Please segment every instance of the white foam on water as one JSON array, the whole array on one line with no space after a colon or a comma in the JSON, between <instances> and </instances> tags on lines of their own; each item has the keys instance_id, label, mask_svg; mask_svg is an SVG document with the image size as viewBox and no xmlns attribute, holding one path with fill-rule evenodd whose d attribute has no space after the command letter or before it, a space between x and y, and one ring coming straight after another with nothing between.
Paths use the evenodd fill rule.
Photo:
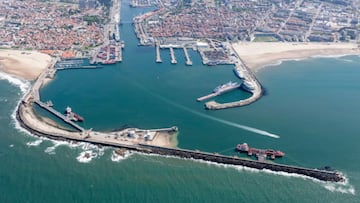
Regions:
<instances>
[{"instance_id":1,"label":"white foam on water","mask_svg":"<svg viewBox=\"0 0 360 203\"><path fill-rule=\"evenodd\" d=\"M30 147L31 146L38 146L44 141L41 139L39 139L31 142L27 142L26 145Z\"/></svg>"},{"instance_id":2,"label":"white foam on water","mask_svg":"<svg viewBox=\"0 0 360 203\"><path fill-rule=\"evenodd\" d=\"M11 84L20 88L21 92L24 94L28 90L30 86L30 82L19 78L15 76L11 75L1 72L0 73L0 80L6 80Z\"/></svg>"},{"instance_id":3,"label":"white foam on water","mask_svg":"<svg viewBox=\"0 0 360 203\"><path fill-rule=\"evenodd\" d=\"M356 191L354 187L349 182L348 178L343 174L340 174L344 177L345 181L343 182L333 183L335 182L322 182L322 186L326 189L332 192L339 192L345 194L347 194L356 195Z\"/></svg>"},{"instance_id":4,"label":"white foam on water","mask_svg":"<svg viewBox=\"0 0 360 203\"><path fill-rule=\"evenodd\" d=\"M77 158L75 158L79 161L77 162L84 163L89 163L92 159L97 157L98 156L97 153L96 153L91 150L89 150L81 152Z\"/></svg>"},{"instance_id":5,"label":"white foam on water","mask_svg":"<svg viewBox=\"0 0 360 203\"><path fill-rule=\"evenodd\" d=\"M9 145L10 149L11 148L15 146L12 144Z\"/></svg>"},{"instance_id":6,"label":"white foam on water","mask_svg":"<svg viewBox=\"0 0 360 203\"><path fill-rule=\"evenodd\" d=\"M339 192L341 193L355 195L356 193L355 188L351 185L341 186L343 185L338 185L334 183L325 183L324 186L326 189L332 192Z\"/></svg>"},{"instance_id":7,"label":"white foam on water","mask_svg":"<svg viewBox=\"0 0 360 203\"><path fill-rule=\"evenodd\" d=\"M131 153L129 150L127 150L124 155L125 156L122 156L118 154L114 151L112 152L111 159L113 162L119 162L128 158L132 155L132 151Z\"/></svg>"},{"instance_id":8,"label":"white foam on water","mask_svg":"<svg viewBox=\"0 0 360 203\"><path fill-rule=\"evenodd\" d=\"M54 145L50 147L47 147L44 152L48 154L56 154L55 152L56 148L62 145L66 145L69 143L66 141L60 141L54 140L50 140Z\"/></svg>"}]
</instances>

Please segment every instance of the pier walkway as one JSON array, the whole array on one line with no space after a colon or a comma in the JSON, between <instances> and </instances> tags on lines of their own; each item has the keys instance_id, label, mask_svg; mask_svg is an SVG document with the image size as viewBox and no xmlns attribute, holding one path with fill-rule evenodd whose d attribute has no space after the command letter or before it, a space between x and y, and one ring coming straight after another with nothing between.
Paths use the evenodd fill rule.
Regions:
<instances>
[{"instance_id":1,"label":"pier walkway","mask_svg":"<svg viewBox=\"0 0 360 203\"><path fill-rule=\"evenodd\" d=\"M172 64L176 64L177 62L175 56L173 47L170 47L171 62Z\"/></svg>"},{"instance_id":2,"label":"pier walkway","mask_svg":"<svg viewBox=\"0 0 360 203\"><path fill-rule=\"evenodd\" d=\"M73 122L67 117L54 109L45 103L42 102L38 100L35 100L35 103L39 105L42 108L46 110L59 118L65 122L69 124L73 127L82 132L86 131L85 130L85 129Z\"/></svg>"},{"instance_id":3,"label":"pier walkway","mask_svg":"<svg viewBox=\"0 0 360 203\"><path fill-rule=\"evenodd\" d=\"M183 47L184 52L186 59L186 65L187 65L191 66L192 65L192 61L191 61L187 50L186 47Z\"/></svg>"},{"instance_id":4,"label":"pier walkway","mask_svg":"<svg viewBox=\"0 0 360 203\"><path fill-rule=\"evenodd\" d=\"M160 54L160 48L159 43L156 43L156 63L161 63L162 62Z\"/></svg>"},{"instance_id":5,"label":"pier walkway","mask_svg":"<svg viewBox=\"0 0 360 203\"><path fill-rule=\"evenodd\" d=\"M216 93L212 93L207 95L206 95L202 97L197 98L197 101L200 102L204 100L206 100L217 96L220 95Z\"/></svg>"}]
</instances>

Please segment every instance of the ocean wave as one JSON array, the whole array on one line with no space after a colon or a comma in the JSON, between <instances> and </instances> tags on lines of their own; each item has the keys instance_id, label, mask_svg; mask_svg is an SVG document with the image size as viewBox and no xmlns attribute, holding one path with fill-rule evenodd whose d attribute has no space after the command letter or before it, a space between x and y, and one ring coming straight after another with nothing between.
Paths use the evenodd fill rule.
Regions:
<instances>
[{"instance_id":1,"label":"ocean wave","mask_svg":"<svg viewBox=\"0 0 360 203\"><path fill-rule=\"evenodd\" d=\"M38 146L44 141L41 139L39 139L31 142L27 142L26 145L30 147L31 146Z\"/></svg>"},{"instance_id":2,"label":"ocean wave","mask_svg":"<svg viewBox=\"0 0 360 203\"><path fill-rule=\"evenodd\" d=\"M0 98L0 102L2 102L7 103L8 101L8 99L6 98Z\"/></svg>"},{"instance_id":3,"label":"ocean wave","mask_svg":"<svg viewBox=\"0 0 360 203\"><path fill-rule=\"evenodd\" d=\"M119 162L128 158L132 155L132 151L131 153L128 149L124 154L123 156L118 154L114 151L112 152L111 159L113 162Z\"/></svg>"},{"instance_id":4,"label":"ocean wave","mask_svg":"<svg viewBox=\"0 0 360 203\"><path fill-rule=\"evenodd\" d=\"M47 147L44 152L48 154L56 154L55 152L56 148L62 145L66 145L69 143L65 141L61 141L51 140L54 145L50 147Z\"/></svg>"},{"instance_id":5,"label":"ocean wave","mask_svg":"<svg viewBox=\"0 0 360 203\"><path fill-rule=\"evenodd\" d=\"M81 163L89 163L92 159L97 157L99 155L91 150L88 150L86 151L81 152L77 158L76 159Z\"/></svg>"},{"instance_id":6,"label":"ocean wave","mask_svg":"<svg viewBox=\"0 0 360 203\"><path fill-rule=\"evenodd\" d=\"M11 75L1 72L0 73L0 80L6 80L11 84L15 86L19 87L22 93L25 94L27 90L28 90L30 86L30 82L19 78L15 76Z\"/></svg>"}]
</instances>

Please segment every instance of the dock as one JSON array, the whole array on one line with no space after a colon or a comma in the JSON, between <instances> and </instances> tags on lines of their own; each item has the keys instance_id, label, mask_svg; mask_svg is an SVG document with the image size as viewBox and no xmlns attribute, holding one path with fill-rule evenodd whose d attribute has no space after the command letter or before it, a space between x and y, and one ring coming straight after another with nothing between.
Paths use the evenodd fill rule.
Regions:
<instances>
[{"instance_id":1,"label":"dock","mask_svg":"<svg viewBox=\"0 0 360 203\"><path fill-rule=\"evenodd\" d=\"M161 63L162 62L160 54L160 47L158 43L156 43L156 63Z\"/></svg>"},{"instance_id":2,"label":"dock","mask_svg":"<svg viewBox=\"0 0 360 203\"><path fill-rule=\"evenodd\" d=\"M186 65L191 66L192 65L192 61L191 61L187 50L186 47L183 47L184 52L186 59Z\"/></svg>"},{"instance_id":3,"label":"dock","mask_svg":"<svg viewBox=\"0 0 360 203\"><path fill-rule=\"evenodd\" d=\"M39 105L42 108L46 110L59 118L73 127L82 132L86 130L72 121L67 117L54 109L49 105L38 100L35 100L35 103Z\"/></svg>"},{"instance_id":4,"label":"dock","mask_svg":"<svg viewBox=\"0 0 360 203\"><path fill-rule=\"evenodd\" d=\"M175 56L173 47L170 47L171 62L172 64L176 64L177 62Z\"/></svg>"},{"instance_id":5,"label":"dock","mask_svg":"<svg viewBox=\"0 0 360 203\"><path fill-rule=\"evenodd\" d=\"M197 101L200 102L217 96L220 95L216 93L212 93L198 98L197 97Z\"/></svg>"}]
</instances>

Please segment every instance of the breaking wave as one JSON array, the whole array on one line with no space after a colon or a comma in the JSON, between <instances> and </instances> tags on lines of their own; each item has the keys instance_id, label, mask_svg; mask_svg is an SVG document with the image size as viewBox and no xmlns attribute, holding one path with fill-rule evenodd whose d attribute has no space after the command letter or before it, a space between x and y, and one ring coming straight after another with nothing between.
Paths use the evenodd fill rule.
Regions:
<instances>
[{"instance_id":1,"label":"breaking wave","mask_svg":"<svg viewBox=\"0 0 360 203\"><path fill-rule=\"evenodd\" d=\"M30 82L19 78L2 72L0 72L0 80L6 80L11 84L15 86L19 87L22 93L25 94L27 90L28 90L30 86Z\"/></svg>"},{"instance_id":2,"label":"breaking wave","mask_svg":"<svg viewBox=\"0 0 360 203\"><path fill-rule=\"evenodd\" d=\"M89 163L92 159L97 157L98 155L98 154L93 152L92 150L89 150L81 152L77 158L76 159L81 163Z\"/></svg>"},{"instance_id":3,"label":"breaking wave","mask_svg":"<svg viewBox=\"0 0 360 203\"><path fill-rule=\"evenodd\" d=\"M39 139L34 141L28 142L25 144L30 147L31 146L38 146L44 141L41 139Z\"/></svg>"},{"instance_id":4,"label":"breaking wave","mask_svg":"<svg viewBox=\"0 0 360 203\"><path fill-rule=\"evenodd\" d=\"M134 153L147 156L151 156L168 158L172 158L184 160L190 160L194 162L199 163L205 164L217 167L228 169L234 169L241 172L259 173L263 173L275 175L290 178L299 178L305 180L310 180L318 184L328 190L332 192L339 192L341 193L355 195L356 193L355 188L350 184L349 183L348 179L344 174L345 181L343 182L329 182L323 181L307 176L299 174L279 171L274 171L267 169L257 169L244 166L235 165L218 163L202 160L190 158L181 158L176 156L168 155L149 154L145 153L138 152L134 152Z\"/></svg>"}]
</instances>

